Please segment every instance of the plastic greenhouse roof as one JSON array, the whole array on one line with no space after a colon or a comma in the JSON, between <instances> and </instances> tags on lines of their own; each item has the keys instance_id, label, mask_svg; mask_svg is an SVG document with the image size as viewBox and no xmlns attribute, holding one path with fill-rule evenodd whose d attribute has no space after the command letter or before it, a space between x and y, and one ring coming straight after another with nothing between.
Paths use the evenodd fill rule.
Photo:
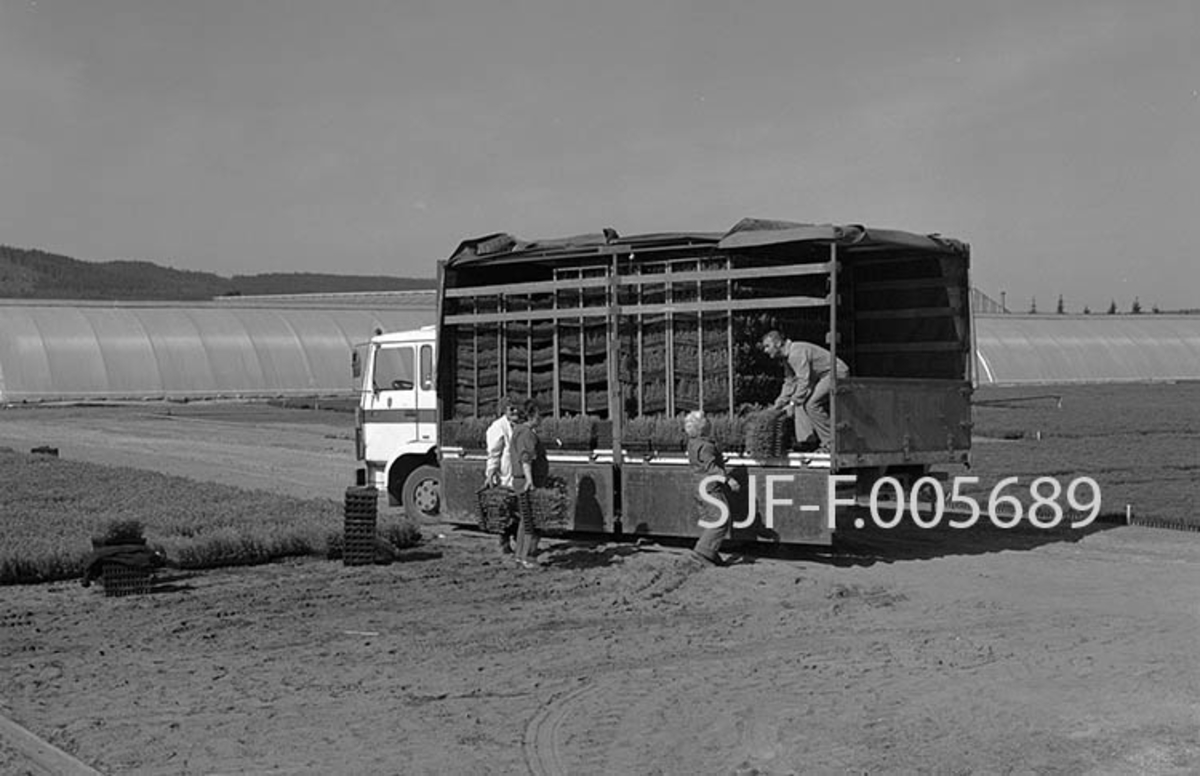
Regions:
<instances>
[{"instance_id":1,"label":"plastic greenhouse roof","mask_svg":"<svg viewBox=\"0 0 1200 776\"><path fill-rule=\"evenodd\" d=\"M106 398L232 397L347 394L356 390L350 372L350 353L355 343L366 341L377 330L414 329L434 322L433 306L379 308L345 307L328 308L164 303L21 303L0 302L0 401Z\"/></svg>"},{"instance_id":2,"label":"plastic greenhouse roof","mask_svg":"<svg viewBox=\"0 0 1200 776\"><path fill-rule=\"evenodd\" d=\"M981 315L975 317L977 378L979 384L1009 385L1026 383L1131 382L1178 380L1200 380L1200 316L1151 314L1131 315L1005 315Z\"/></svg>"},{"instance_id":3,"label":"plastic greenhouse roof","mask_svg":"<svg viewBox=\"0 0 1200 776\"><path fill-rule=\"evenodd\" d=\"M350 375L350 349L380 329L391 332L434 324L435 312L427 294L410 306L367 306L362 304L279 306L235 304L0 302L0 401L197 397L234 397L349 394L356 390ZM998 385L1127 381L1200 380L1200 315L1064 315L976 315L977 382Z\"/></svg>"}]
</instances>

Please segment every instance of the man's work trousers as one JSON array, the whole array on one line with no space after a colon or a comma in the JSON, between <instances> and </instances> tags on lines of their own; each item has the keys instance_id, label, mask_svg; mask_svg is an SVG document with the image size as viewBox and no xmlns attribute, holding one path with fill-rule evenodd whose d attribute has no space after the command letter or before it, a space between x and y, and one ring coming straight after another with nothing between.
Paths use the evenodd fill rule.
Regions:
<instances>
[{"instance_id":1,"label":"man's work trousers","mask_svg":"<svg viewBox=\"0 0 1200 776\"><path fill-rule=\"evenodd\" d=\"M830 399L831 377L827 374L818 380L802 406L793 407L796 442L801 444L809 440L815 433L821 445L827 447L831 446L831 434L829 404Z\"/></svg>"}]
</instances>

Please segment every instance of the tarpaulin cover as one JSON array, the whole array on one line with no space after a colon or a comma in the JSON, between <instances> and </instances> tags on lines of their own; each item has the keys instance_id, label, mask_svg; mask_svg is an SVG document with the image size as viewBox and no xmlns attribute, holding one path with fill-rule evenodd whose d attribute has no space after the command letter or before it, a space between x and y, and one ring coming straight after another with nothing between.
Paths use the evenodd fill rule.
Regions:
<instances>
[{"instance_id":1,"label":"tarpaulin cover","mask_svg":"<svg viewBox=\"0 0 1200 776\"><path fill-rule=\"evenodd\" d=\"M950 253L965 253L966 246L959 241L934 235L923 235L896 230L872 229L859 225L810 224L774 220L745 218L724 233L696 232L670 232L624 236L609 228L599 233L578 235L573 237L524 241L506 233L494 233L462 242L447 261L448 268L538 259L552 261L558 258L576 258L590 254L637 251L655 247L706 245L723 250L738 250L800 242L833 243L857 250L892 247Z\"/></svg>"}]
</instances>

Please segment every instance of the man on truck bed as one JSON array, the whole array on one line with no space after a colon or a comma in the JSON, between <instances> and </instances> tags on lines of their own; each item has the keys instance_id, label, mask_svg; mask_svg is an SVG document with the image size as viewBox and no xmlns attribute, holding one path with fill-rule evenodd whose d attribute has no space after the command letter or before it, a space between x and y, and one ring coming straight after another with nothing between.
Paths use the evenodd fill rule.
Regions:
<instances>
[{"instance_id":1,"label":"man on truck bed","mask_svg":"<svg viewBox=\"0 0 1200 776\"><path fill-rule=\"evenodd\" d=\"M835 367L835 359L829 351L812 343L785 339L776 329L766 333L761 340L762 349L771 358L785 360L785 377L781 391L774 405L776 409L783 409L794 418L795 442L799 449L829 452L831 443L829 404L831 385L831 373ZM848 365L836 358L836 376L842 380L849 375Z\"/></svg>"}]
</instances>

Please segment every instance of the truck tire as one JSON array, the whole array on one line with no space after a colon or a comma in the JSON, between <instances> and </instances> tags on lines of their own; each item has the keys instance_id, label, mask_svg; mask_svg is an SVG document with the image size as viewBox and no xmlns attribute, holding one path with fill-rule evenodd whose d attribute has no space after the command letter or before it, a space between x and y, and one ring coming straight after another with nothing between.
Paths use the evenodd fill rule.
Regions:
<instances>
[{"instance_id":1,"label":"truck tire","mask_svg":"<svg viewBox=\"0 0 1200 776\"><path fill-rule=\"evenodd\" d=\"M440 509L440 475L438 467L422 465L411 472L405 480L402 491L402 500L407 516L416 520L438 516Z\"/></svg>"}]
</instances>

